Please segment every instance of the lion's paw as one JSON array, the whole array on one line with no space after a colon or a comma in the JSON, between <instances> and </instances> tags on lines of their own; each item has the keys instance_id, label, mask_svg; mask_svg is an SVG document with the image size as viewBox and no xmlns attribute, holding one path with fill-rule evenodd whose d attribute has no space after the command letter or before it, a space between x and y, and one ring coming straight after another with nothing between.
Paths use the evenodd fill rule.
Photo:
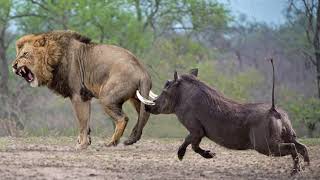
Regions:
<instances>
[{"instance_id":1,"label":"lion's paw","mask_svg":"<svg viewBox=\"0 0 320 180\"><path fill-rule=\"evenodd\" d=\"M87 143L80 144L78 143L75 147L76 150L78 151L83 150L88 148L89 144Z\"/></svg>"},{"instance_id":2,"label":"lion's paw","mask_svg":"<svg viewBox=\"0 0 320 180\"><path fill-rule=\"evenodd\" d=\"M89 136L88 135L85 139L84 137L85 141L81 141L81 139L79 135L77 142L77 144L75 148L76 150L80 150L87 149L87 148L91 143L91 137Z\"/></svg>"}]
</instances>

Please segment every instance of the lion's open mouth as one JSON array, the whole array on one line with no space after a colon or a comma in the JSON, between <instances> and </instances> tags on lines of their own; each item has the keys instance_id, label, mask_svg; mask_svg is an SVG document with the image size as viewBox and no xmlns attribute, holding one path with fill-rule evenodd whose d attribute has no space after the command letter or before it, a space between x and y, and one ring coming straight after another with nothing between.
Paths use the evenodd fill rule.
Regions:
<instances>
[{"instance_id":1,"label":"lion's open mouth","mask_svg":"<svg viewBox=\"0 0 320 180\"><path fill-rule=\"evenodd\" d=\"M35 77L34 79L34 74L32 73L30 69L25 66L21 66L23 67L18 68L16 72L16 74L22 77L29 83L32 83L30 82L34 81Z\"/></svg>"}]
</instances>

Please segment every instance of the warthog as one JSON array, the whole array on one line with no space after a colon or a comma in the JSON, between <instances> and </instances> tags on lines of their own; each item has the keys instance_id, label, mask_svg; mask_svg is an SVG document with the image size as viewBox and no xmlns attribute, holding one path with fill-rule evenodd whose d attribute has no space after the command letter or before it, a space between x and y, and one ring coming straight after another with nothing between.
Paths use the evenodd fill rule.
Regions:
<instances>
[{"instance_id":1,"label":"warthog","mask_svg":"<svg viewBox=\"0 0 320 180\"><path fill-rule=\"evenodd\" d=\"M309 158L306 146L298 142L287 113L274 105L274 74L273 76L272 105L261 103L251 103L245 104L237 102L226 97L215 89L196 79L199 70L195 69L189 74L178 76L175 71L173 80L167 81L162 92L156 100L154 101L155 105L147 105L146 110L153 114L176 114L179 120L188 130L190 134L185 139L178 151L178 157L181 161L185 154L187 146L191 144L194 151L205 158L212 158L215 154L199 147L202 138L206 137L220 145L232 149L239 150L254 149L260 153L270 156L283 156L291 154L294 164L292 174L297 173L300 169L298 154L299 153L304 157L304 161L309 165Z\"/></svg>"}]
</instances>

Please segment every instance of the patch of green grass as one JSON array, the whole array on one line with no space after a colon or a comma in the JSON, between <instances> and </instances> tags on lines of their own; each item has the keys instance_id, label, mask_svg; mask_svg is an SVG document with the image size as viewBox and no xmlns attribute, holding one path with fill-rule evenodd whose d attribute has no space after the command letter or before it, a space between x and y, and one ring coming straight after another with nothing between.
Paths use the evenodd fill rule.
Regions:
<instances>
[{"instance_id":1,"label":"patch of green grass","mask_svg":"<svg viewBox=\"0 0 320 180\"><path fill-rule=\"evenodd\" d=\"M9 142L8 138L0 138L0 150L2 150L6 148L8 146Z\"/></svg>"},{"instance_id":2,"label":"patch of green grass","mask_svg":"<svg viewBox=\"0 0 320 180\"><path fill-rule=\"evenodd\" d=\"M302 138L298 140L300 141L300 142L306 145L311 145L312 146L316 145L320 145L320 138Z\"/></svg>"}]
</instances>

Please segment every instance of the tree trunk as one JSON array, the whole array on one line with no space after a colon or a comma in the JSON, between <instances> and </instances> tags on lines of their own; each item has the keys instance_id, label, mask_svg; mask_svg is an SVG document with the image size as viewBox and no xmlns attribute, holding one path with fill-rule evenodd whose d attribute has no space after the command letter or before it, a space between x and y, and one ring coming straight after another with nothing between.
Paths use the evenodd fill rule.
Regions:
<instances>
[{"instance_id":1,"label":"tree trunk","mask_svg":"<svg viewBox=\"0 0 320 180\"><path fill-rule=\"evenodd\" d=\"M235 53L239 63L239 69L242 70L243 68L243 64L240 50L236 50Z\"/></svg>"},{"instance_id":2,"label":"tree trunk","mask_svg":"<svg viewBox=\"0 0 320 180\"><path fill-rule=\"evenodd\" d=\"M5 95L8 94L8 81L9 75L8 64L5 53L5 48L2 46L0 46L0 75L1 77L0 82L0 93L1 95Z\"/></svg>"},{"instance_id":3,"label":"tree trunk","mask_svg":"<svg viewBox=\"0 0 320 180\"><path fill-rule=\"evenodd\" d=\"M135 5L137 17L137 20L140 22L142 22L142 14L140 4L140 0L135 0Z\"/></svg>"},{"instance_id":4,"label":"tree trunk","mask_svg":"<svg viewBox=\"0 0 320 180\"><path fill-rule=\"evenodd\" d=\"M320 98L320 53L315 53L317 54L316 57L316 68L317 82L318 96L319 100Z\"/></svg>"},{"instance_id":5,"label":"tree trunk","mask_svg":"<svg viewBox=\"0 0 320 180\"><path fill-rule=\"evenodd\" d=\"M316 21L316 25L315 32L313 40L314 52L316 60L316 71L317 81L318 97L320 100L320 41L319 37L320 27L320 4L318 1L317 8Z\"/></svg>"}]
</instances>

